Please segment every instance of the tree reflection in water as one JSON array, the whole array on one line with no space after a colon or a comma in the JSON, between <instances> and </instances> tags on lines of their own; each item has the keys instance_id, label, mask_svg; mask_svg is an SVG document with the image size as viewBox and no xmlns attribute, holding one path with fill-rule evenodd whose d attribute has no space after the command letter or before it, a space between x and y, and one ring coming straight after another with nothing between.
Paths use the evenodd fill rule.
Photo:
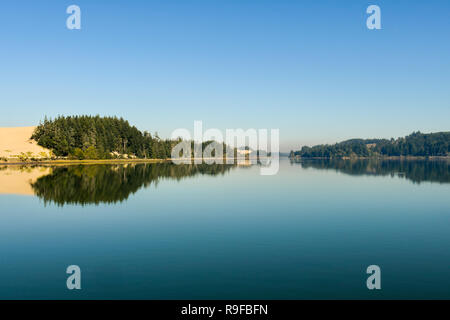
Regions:
<instances>
[{"instance_id":1,"label":"tree reflection in water","mask_svg":"<svg viewBox=\"0 0 450 320\"><path fill-rule=\"evenodd\" d=\"M322 159L308 160L302 159L300 160L291 160L292 164L300 164L304 169L309 168L335 170L341 172L351 175L363 175L396 176L410 180L415 183L427 182L450 183L450 161L442 160L394 160L372 159L345 160L341 159Z\"/></svg>"},{"instance_id":2,"label":"tree reflection in water","mask_svg":"<svg viewBox=\"0 0 450 320\"><path fill-rule=\"evenodd\" d=\"M121 202L143 187L147 187L152 184L157 185L161 179L174 179L179 180L197 175L225 175L234 165L204 164L193 165L184 164L176 165L172 163L159 163L157 164L107 165L82 165L59 167L54 167L51 174L41 177L31 184L35 195L42 199L47 203L52 202L62 206L66 204L93 204Z\"/></svg>"}]
</instances>

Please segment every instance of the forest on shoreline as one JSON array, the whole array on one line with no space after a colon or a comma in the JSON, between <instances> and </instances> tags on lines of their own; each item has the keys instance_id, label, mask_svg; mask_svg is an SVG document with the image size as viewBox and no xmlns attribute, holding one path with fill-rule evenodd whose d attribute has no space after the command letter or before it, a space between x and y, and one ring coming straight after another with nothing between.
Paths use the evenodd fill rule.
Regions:
<instances>
[{"instance_id":1,"label":"forest on shoreline","mask_svg":"<svg viewBox=\"0 0 450 320\"><path fill-rule=\"evenodd\" d=\"M112 117L102 117L98 116L60 116L52 120L46 119L37 126L31 138L36 141L38 145L51 150L54 159L83 160L129 159L170 159L173 147L182 141L181 139L161 139L157 133L153 135L147 131L142 132L122 118ZM219 143L214 141L207 141L202 143L201 150L212 143ZM191 149L194 153L194 142L191 140ZM225 155L226 145L222 144Z\"/></svg>"},{"instance_id":2,"label":"forest on shoreline","mask_svg":"<svg viewBox=\"0 0 450 320\"><path fill-rule=\"evenodd\" d=\"M407 136L396 139L352 139L331 145L317 145L312 147L304 146L299 151L290 151L290 158L359 158L382 157L448 157L450 153L450 132L442 132L425 134L420 132L415 132Z\"/></svg>"},{"instance_id":3,"label":"forest on shoreline","mask_svg":"<svg viewBox=\"0 0 450 320\"><path fill-rule=\"evenodd\" d=\"M31 138L37 141L38 145L51 150L56 157L62 157L75 160L94 159L121 159L132 158L163 159L170 158L172 148L179 141L159 138L158 134L153 135L146 131L142 132L122 118L112 117L88 116L60 116L52 120L46 119L37 126Z\"/></svg>"}]
</instances>

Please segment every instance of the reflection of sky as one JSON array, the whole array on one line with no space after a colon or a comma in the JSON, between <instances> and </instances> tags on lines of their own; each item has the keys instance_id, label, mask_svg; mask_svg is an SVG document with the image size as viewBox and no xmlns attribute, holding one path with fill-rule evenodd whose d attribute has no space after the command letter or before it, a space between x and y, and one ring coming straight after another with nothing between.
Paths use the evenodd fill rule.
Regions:
<instances>
[{"instance_id":1,"label":"reflection of sky","mask_svg":"<svg viewBox=\"0 0 450 320\"><path fill-rule=\"evenodd\" d=\"M377 1L382 13L382 31L368 31L365 24L367 1L358 0L347 2L327 0L317 1L201 1L117 1L111 2L76 0L82 11L82 31L70 31L65 28L67 2L18 0L3 3L0 12L0 36L4 50L0 50L1 86L0 104L8 110L7 116L0 119L0 126L34 125L46 115L95 114L122 116L143 130L157 131L165 138L176 128L187 128L192 131L194 120L203 120L205 128L280 128L283 152L304 144L334 142L353 137L398 137L419 130L426 132L448 130L450 67L449 19L450 3L443 0L421 1Z\"/></svg>"},{"instance_id":2,"label":"reflection of sky","mask_svg":"<svg viewBox=\"0 0 450 320\"><path fill-rule=\"evenodd\" d=\"M377 297L443 297L448 298L450 254L446 244L450 243L450 216L449 185L428 183L414 184L404 179L378 176L350 176L330 170L305 169L282 160L280 174L275 176L259 176L257 167L233 170L222 176L197 176L179 181L168 179L146 189L142 189L123 203L83 207L66 204L63 208L52 205L45 206L35 197L0 195L0 207L4 208L0 217L0 251L3 257L0 266L0 297L125 298L238 298L373 297L365 287L365 268L371 264L381 265L383 290ZM65 266L79 264L83 275L82 291L75 293L65 289Z\"/></svg>"}]
</instances>

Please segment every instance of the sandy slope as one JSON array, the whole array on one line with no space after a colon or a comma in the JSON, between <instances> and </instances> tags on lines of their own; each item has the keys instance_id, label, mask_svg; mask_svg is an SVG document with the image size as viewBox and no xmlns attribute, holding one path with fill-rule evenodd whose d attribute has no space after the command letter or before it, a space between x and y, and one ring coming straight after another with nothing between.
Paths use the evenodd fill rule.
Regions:
<instances>
[{"instance_id":1,"label":"sandy slope","mask_svg":"<svg viewBox=\"0 0 450 320\"><path fill-rule=\"evenodd\" d=\"M34 157L39 158L42 151L49 154L49 150L42 147L38 146L36 142L30 139L35 127L13 127L9 128L0 128L0 157L13 158L17 158L13 156L20 154L21 152L25 153L32 152Z\"/></svg>"}]
</instances>

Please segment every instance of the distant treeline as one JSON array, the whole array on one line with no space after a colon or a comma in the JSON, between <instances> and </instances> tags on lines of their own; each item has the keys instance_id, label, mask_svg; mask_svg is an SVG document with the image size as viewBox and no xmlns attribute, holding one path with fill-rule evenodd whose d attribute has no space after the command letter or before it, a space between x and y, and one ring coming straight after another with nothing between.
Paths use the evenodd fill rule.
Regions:
<instances>
[{"instance_id":1,"label":"distant treeline","mask_svg":"<svg viewBox=\"0 0 450 320\"><path fill-rule=\"evenodd\" d=\"M450 132L444 132L425 134L419 132L415 132L410 135L403 138L393 139L353 139L331 145L318 145L311 147L304 146L300 151L291 151L290 157L317 158L342 158L349 157L404 156L416 156L420 157L437 156L448 156L450 152Z\"/></svg>"}]
</instances>

